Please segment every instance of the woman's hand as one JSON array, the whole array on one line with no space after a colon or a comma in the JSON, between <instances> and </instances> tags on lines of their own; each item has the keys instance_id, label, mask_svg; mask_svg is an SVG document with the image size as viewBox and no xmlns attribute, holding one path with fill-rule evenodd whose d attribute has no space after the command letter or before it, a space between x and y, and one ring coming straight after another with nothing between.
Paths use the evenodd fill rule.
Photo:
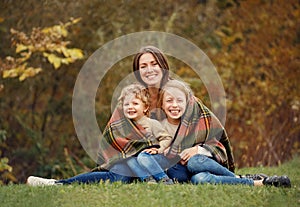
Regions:
<instances>
[{"instance_id":1,"label":"woman's hand","mask_svg":"<svg viewBox=\"0 0 300 207\"><path fill-rule=\"evenodd\" d=\"M190 158L197 154L198 152L198 146L195 146L184 150L180 153L181 161L180 159L180 164L185 165L186 165L186 164Z\"/></svg>"},{"instance_id":2,"label":"woman's hand","mask_svg":"<svg viewBox=\"0 0 300 207\"><path fill-rule=\"evenodd\" d=\"M150 154L158 154L158 149L156 148L149 148L142 151L145 152L146 152Z\"/></svg>"}]
</instances>

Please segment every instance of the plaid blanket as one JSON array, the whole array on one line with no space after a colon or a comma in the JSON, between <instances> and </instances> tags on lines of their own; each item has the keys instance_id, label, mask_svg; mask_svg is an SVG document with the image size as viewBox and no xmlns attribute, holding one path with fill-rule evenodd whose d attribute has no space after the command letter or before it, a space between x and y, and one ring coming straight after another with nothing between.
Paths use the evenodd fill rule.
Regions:
<instances>
[{"instance_id":1,"label":"plaid blanket","mask_svg":"<svg viewBox=\"0 0 300 207\"><path fill-rule=\"evenodd\" d=\"M100 139L100 144L98 154L98 159L97 161L98 167L92 171L99 170L108 170L113 164L117 162L136 155L141 151L146 148L153 146L154 147L158 147L158 142L156 138L152 134L147 132L143 127L133 122L124 116L123 112L121 107L117 107L113 113L105 129L104 130L103 135Z\"/></svg>"},{"instance_id":2,"label":"plaid blanket","mask_svg":"<svg viewBox=\"0 0 300 207\"><path fill-rule=\"evenodd\" d=\"M216 161L222 165L226 167L233 172L235 168L234 164L234 160L232 150L227 134L224 128L219 121L211 111L198 99L191 94L188 101L186 110L184 114L180 125L175 135L175 139L173 143L167 156L169 157L173 157L177 155L185 149L196 145L200 145L210 151Z\"/></svg>"},{"instance_id":3,"label":"plaid blanket","mask_svg":"<svg viewBox=\"0 0 300 207\"><path fill-rule=\"evenodd\" d=\"M220 122L210 110L197 98L191 95L184 115L181 123L175 135L175 138L167 156L171 158L178 157L179 153L185 149L196 145L200 145L208 150L212 153L214 159L222 165L228 168L229 170L234 171L234 161L231 146L226 132ZM111 166L117 162L136 155L144 149L153 146L157 147L158 141L151 133L146 133L145 129L125 117L120 106L114 112L103 133L103 135L100 139L100 146L98 154L98 167L93 170L109 170Z\"/></svg>"}]
</instances>

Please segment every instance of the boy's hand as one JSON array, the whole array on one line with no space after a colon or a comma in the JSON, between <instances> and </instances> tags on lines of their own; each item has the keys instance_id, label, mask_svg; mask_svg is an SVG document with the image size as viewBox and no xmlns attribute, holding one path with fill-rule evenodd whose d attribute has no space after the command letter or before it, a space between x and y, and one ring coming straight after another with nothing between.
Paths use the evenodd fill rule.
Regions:
<instances>
[{"instance_id":1,"label":"boy's hand","mask_svg":"<svg viewBox=\"0 0 300 207\"><path fill-rule=\"evenodd\" d=\"M142 151L145 152L146 152L150 154L158 154L158 148L149 148Z\"/></svg>"}]
</instances>

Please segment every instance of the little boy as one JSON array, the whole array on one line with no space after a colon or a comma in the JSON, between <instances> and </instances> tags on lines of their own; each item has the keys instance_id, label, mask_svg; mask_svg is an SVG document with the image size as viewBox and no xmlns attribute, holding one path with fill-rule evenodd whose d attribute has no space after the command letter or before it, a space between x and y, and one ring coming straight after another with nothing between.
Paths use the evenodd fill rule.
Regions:
<instances>
[{"instance_id":1,"label":"little boy","mask_svg":"<svg viewBox=\"0 0 300 207\"><path fill-rule=\"evenodd\" d=\"M120 105L122 105L123 109L124 116L132 121L138 127L142 127L147 133L151 133L155 137L159 144L159 148L153 147L142 150L150 154L154 154L163 153L166 148L169 147L173 139L163 127L159 121L151 119L147 116L149 112L149 100L150 96L148 91L145 87L140 84L131 84L123 89L120 96L118 100ZM132 157L127 160L127 164L134 173L143 181L148 180L151 175L142 167L136 162L136 157ZM157 182L161 182L165 184L173 184L173 181L164 173L152 175ZM159 164L157 163L151 163L154 164Z\"/></svg>"}]
</instances>

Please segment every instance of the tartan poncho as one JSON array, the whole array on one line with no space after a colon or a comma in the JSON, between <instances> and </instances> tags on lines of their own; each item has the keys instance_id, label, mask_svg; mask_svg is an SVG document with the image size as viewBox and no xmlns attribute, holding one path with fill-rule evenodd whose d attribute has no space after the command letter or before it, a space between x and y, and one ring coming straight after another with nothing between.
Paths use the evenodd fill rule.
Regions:
<instances>
[{"instance_id":1,"label":"tartan poncho","mask_svg":"<svg viewBox=\"0 0 300 207\"><path fill-rule=\"evenodd\" d=\"M105 129L104 130L103 135L100 139L100 144L97 163L99 164L98 170L108 170L114 164L119 161L136 155L144 149L152 146L157 148L159 143L156 137L154 137L152 133L147 132L142 126L133 122L124 116L122 108L120 106L115 109Z\"/></svg>"},{"instance_id":2,"label":"tartan poncho","mask_svg":"<svg viewBox=\"0 0 300 207\"><path fill-rule=\"evenodd\" d=\"M224 128L212 112L198 99L191 94L190 93L186 110L182 118L181 123L178 128L174 139L167 156L172 158L177 157L179 153L188 148L196 145L200 145L210 151L216 161L233 172L234 170L234 161L231 146L228 137ZM124 115L121 107L118 107L114 112L103 133L103 135L100 140L100 147L98 155L98 170L108 170L113 164L137 154L144 149L158 144L157 139L150 133L146 133L145 129L129 120Z\"/></svg>"},{"instance_id":3,"label":"tartan poncho","mask_svg":"<svg viewBox=\"0 0 300 207\"><path fill-rule=\"evenodd\" d=\"M181 124L179 126L175 135L175 139L173 143L167 156L172 157L176 156L185 149L189 148L193 146L199 145L210 151L216 161L233 172L235 168L234 164L234 160L232 150L229 139L226 132L224 128L220 122L217 118L199 99L195 97L191 94L189 94L189 98L187 104L186 110L181 120Z\"/></svg>"}]
</instances>

